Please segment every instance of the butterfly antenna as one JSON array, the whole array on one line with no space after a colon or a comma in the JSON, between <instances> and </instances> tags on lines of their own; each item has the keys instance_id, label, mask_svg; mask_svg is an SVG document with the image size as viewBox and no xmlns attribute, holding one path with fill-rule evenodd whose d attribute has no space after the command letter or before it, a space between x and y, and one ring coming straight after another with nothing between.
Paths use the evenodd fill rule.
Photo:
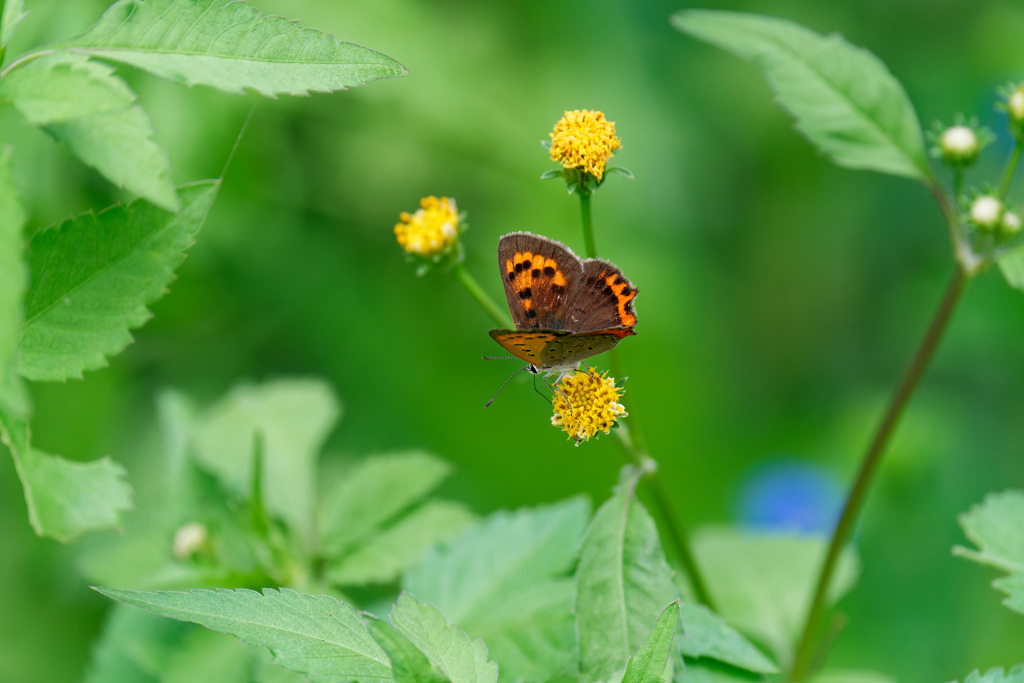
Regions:
<instances>
[{"instance_id":1,"label":"butterfly antenna","mask_svg":"<svg viewBox=\"0 0 1024 683\"><path fill-rule=\"evenodd\" d=\"M507 385L514 378L523 371L533 367L532 365L528 364L517 370L506 380L485 405L487 409L494 401L498 395Z\"/></svg>"}]
</instances>

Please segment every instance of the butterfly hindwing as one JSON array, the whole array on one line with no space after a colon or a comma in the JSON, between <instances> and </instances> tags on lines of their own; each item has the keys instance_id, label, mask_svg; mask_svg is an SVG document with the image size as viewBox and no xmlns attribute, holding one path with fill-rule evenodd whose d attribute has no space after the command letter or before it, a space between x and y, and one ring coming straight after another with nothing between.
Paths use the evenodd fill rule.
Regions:
<instances>
[{"instance_id":1,"label":"butterfly hindwing","mask_svg":"<svg viewBox=\"0 0 1024 683\"><path fill-rule=\"evenodd\" d=\"M575 332L607 330L614 328L630 328L622 337L633 333L631 328L636 324L636 314L634 304L637 290L615 265L600 259L588 259L583 262L583 271L579 286L565 318L565 328Z\"/></svg>"},{"instance_id":2,"label":"butterfly hindwing","mask_svg":"<svg viewBox=\"0 0 1024 683\"><path fill-rule=\"evenodd\" d=\"M520 232L503 235L498 246L498 257L508 304L515 326L520 329L534 328L551 329L564 329L569 306L575 297L583 272L582 262L571 250L557 242L541 236Z\"/></svg>"}]
</instances>

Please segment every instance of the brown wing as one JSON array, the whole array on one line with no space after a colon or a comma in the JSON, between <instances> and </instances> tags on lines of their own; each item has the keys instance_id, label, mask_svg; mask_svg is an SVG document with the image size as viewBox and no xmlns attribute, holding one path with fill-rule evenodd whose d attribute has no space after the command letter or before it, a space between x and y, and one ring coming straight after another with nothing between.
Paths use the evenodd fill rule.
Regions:
<instances>
[{"instance_id":1,"label":"brown wing","mask_svg":"<svg viewBox=\"0 0 1024 683\"><path fill-rule=\"evenodd\" d=\"M583 262L583 272L581 281L565 320L565 328L577 332L585 332L618 328L631 328L623 337L633 333L631 329L636 323L636 315L634 301L638 291L615 265L600 259L588 259Z\"/></svg>"},{"instance_id":2,"label":"brown wing","mask_svg":"<svg viewBox=\"0 0 1024 683\"><path fill-rule=\"evenodd\" d=\"M617 344L620 339L633 333L632 328L618 328L606 331L577 334L564 330L490 330L490 336L509 352L544 372L557 372L577 367L581 361L611 349Z\"/></svg>"},{"instance_id":3,"label":"brown wing","mask_svg":"<svg viewBox=\"0 0 1024 683\"><path fill-rule=\"evenodd\" d=\"M576 293L583 271L582 262L569 248L549 238L524 232L506 234L500 239L498 247L498 260L508 303L514 324L520 329L538 328L565 329L568 308Z\"/></svg>"}]
</instances>

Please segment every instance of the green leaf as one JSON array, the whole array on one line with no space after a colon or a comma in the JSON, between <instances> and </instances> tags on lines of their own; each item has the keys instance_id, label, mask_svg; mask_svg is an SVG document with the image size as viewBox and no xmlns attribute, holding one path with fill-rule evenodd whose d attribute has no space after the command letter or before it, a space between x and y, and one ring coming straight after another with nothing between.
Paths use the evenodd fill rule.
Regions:
<instances>
[{"instance_id":1,"label":"green leaf","mask_svg":"<svg viewBox=\"0 0 1024 683\"><path fill-rule=\"evenodd\" d=\"M324 497L324 510L321 523L321 544L325 555L329 557L339 555L355 543L375 535L380 527L423 499L452 473L451 465L426 453L410 452L374 456L357 464L339 480Z\"/></svg>"},{"instance_id":2,"label":"green leaf","mask_svg":"<svg viewBox=\"0 0 1024 683\"><path fill-rule=\"evenodd\" d=\"M190 627L184 641L160 672L159 683L194 683L198 681L215 681L219 683L250 683L254 681L253 672L259 652L222 633Z\"/></svg>"},{"instance_id":3,"label":"green leaf","mask_svg":"<svg viewBox=\"0 0 1024 683\"><path fill-rule=\"evenodd\" d=\"M903 88L877 57L866 50L851 45L838 35L822 36L791 22L761 15L708 10L684 10L673 15L672 23L680 31L723 48L754 63L764 71L781 104L795 117L798 128L820 149L840 165L858 169L868 169L928 182L932 177L917 116Z\"/></svg>"},{"instance_id":4,"label":"green leaf","mask_svg":"<svg viewBox=\"0 0 1024 683\"><path fill-rule=\"evenodd\" d=\"M1019 290L1024 290L1024 244L1011 248L999 257L998 262L1001 271L1008 284L1012 287Z\"/></svg>"},{"instance_id":5,"label":"green leaf","mask_svg":"<svg viewBox=\"0 0 1024 683\"><path fill-rule=\"evenodd\" d=\"M992 585L996 588L1010 595L1002 604L1016 611L1024 614L1024 575L1018 574L1014 574L1009 576L1001 578L995 580Z\"/></svg>"},{"instance_id":6,"label":"green leaf","mask_svg":"<svg viewBox=\"0 0 1024 683\"><path fill-rule=\"evenodd\" d=\"M672 581L672 572L665 559L654 522L630 490L619 492L603 505L594 516L583 542L576 579L577 590L575 605L582 681L606 681L624 668L630 656L645 640L650 624L654 623L666 605L680 597Z\"/></svg>"},{"instance_id":7,"label":"green leaf","mask_svg":"<svg viewBox=\"0 0 1024 683\"><path fill-rule=\"evenodd\" d=\"M136 95L124 81L114 75L112 67L90 60L87 56L60 51L21 63L0 80L0 95L9 99L30 124L44 125L132 107L136 100Z\"/></svg>"},{"instance_id":8,"label":"green leaf","mask_svg":"<svg viewBox=\"0 0 1024 683\"><path fill-rule=\"evenodd\" d=\"M511 512L499 512L472 526L450 544L430 551L419 566L406 573L402 586L405 590L441 608L449 618L463 625L486 614L490 601L512 589L566 573L572 568L589 510L589 503L583 498L573 498L556 504Z\"/></svg>"},{"instance_id":9,"label":"green leaf","mask_svg":"<svg viewBox=\"0 0 1024 683\"><path fill-rule=\"evenodd\" d=\"M675 672L674 683L764 683L769 679L762 675L758 675L708 659L704 659L694 662L687 660L685 670L681 667Z\"/></svg>"},{"instance_id":10,"label":"green leaf","mask_svg":"<svg viewBox=\"0 0 1024 683\"><path fill-rule=\"evenodd\" d=\"M23 320L23 297L28 283L28 272L22 234L26 218L18 198L10 167L10 148L5 148L0 153L0 409L22 419L27 419L30 409L27 391L15 372L18 332Z\"/></svg>"},{"instance_id":11,"label":"green leaf","mask_svg":"<svg viewBox=\"0 0 1024 683\"><path fill-rule=\"evenodd\" d=\"M200 418L192 442L197 463L215 476L242 498L248 498L253 476L253 448L259 434L263 441L263 497L267 510L285 521L310 547L313 543L316 462L324 441L341 414L340 404L327 384L318 380L290 379L266 382L260 385L239 385Z\"/></svg>"},{"instance_id":12,"label":"green leaf","mask_svg":"<svg viewBox=\"0 0 1024 683\"><path fill-rule=\"evenodd\" d=\"M664 674L671 664L672 644L680 614L679 602L675 601L665 609L640 647L627 663L622 683L660 683L667 680Z\"/></svg>"},{"instance_id":13,"label":"green leaf","mask_svg":"<svg viewBox=\"0 0 1024 683\"><path fill-rule=\"evenodd\" d=\"M27 424L0 409L0 438L10 449L23 489L27 505L30 522L37 535L50 537L62 542L67 542L87 532L114 527L119 524L119 514L131 508L132 493L123 468L107 458L85 463L66 460L57 456L45 454L30 447Z\"/></svg>"},{"instance_id":14,"label":"green leaf","mask_svg":"<svg viewBox=\"0 0 1024 683\"><path fill-rule=\"evenodd\" d=\"M966 536L977 546L978 550L957 546L953 550L954 554L1006 571L1010 576L998 579L992 585L998 589L1010 595L1002 604L1024 614L1024 491L1009 490L999 493L990 493L980 506L974 506L966 513L960 515L958 520Z\"/></svg>"},{"instance_id":15,"label":"green leaf","mask_svg":"<svg viewBox=\"0 0 1024 683\"><path fill-rule=\"evenodd\" d=\"M586 525L590 507L585 499L575 498L557 504L512 512L499 512L472 526L452 542L428 552L419 566L406 572L402 587L436 606L471 635L485 640L493 657L500 662L503 674L511 679L543 680L573 666L572 582L568 578Z\"/></svg>"},{"instance_id":16,"label":"green leaf","mask_svg":"<svg viewBox=\"0 0 1024 683\"><path fill-rule=\"evenodd\" d=\"M979 547L979 551L958 546L954 548L954 553L980 563L989 565L1011 573L1024 574L1024 491L1009 490L1004 492L988 494L982 504L959 516L958 520L966 536Z\"/></svg>"},{"instance_id":17,"label":"green leaf","mask_svg":"<svg viewBox=\"0 0 1024 683\"><path fill-rule=\"evenodd\" d=\"M17 31L21 23L28 15L24 10L24 4L23 0L6 0L3 10L3 14L0 18L0 47L6 48Z\"/></svg>"},{"instance_id":18,"label":"green leaf","mask_svg":"<svg viewBox=\"0 0 1024 683\"><path fill-rule=\"evenodd\" d=\"M94 644L84 683L137 683L141 681L156 681L179 646L188 627L184 624L172 621L123 605L116 605L108 614L99 638Z\"/></svg>"},{"instance_id":19,"label":"green leaf","mask_svg":"<svg viewBox=\"0 0 1024 683\"><path fill-rule=\"evenodd\" d=\"M365 84L370 81L404 75L407 69L390 57L358 45L339 41L332 36L312 29L300 29L297 23L277 16L265 16L246 2L228 2L220 0L119 0L106 11L99 21L82 34L58 45L95 56L131 64L165 78L189 85L206 85L231 93L240 93L249 88L268 96L332 91Z\"/></svg>"},{"instance_id":20,"label":"green leaf","mask_svg":"<svg viewBox=\"0 0 1024 683\"><path fill-rule=\"evenodd\" d=\"M210 181L180 188L184 209L177 215L142 200L111 208L97 215L90 212L35 234L29 246L31 280L26 298L25 323L21 331L17 371L33 380L64 380L105 365L105 358L120 351L132 340L128 330L143 325L151 315L146 307L163 296L215 197L220 182Z\"/></svg>"},{"instance_id":21,"label":"green leaf","mask_svg":"<svg viewBox=\"0 0 1024 683\"><path fill-rule=\"evenodd\" d=\"M170 167L165 153L153 140L154 130L148 115L135 103L136 95L122 79L115 76L111 67L90 60L85 55L57 52L19 63L0 82L0 98L8 98L30 123L44 127L55 139L65 142L77 156L119 186L124 187L163 208L177 212L181 204L170 179Z\"/></svg>"},{"instance_id":22,"label":"green leaf","mask_svg":"<svg viewBox=\"0 0 1024 683\"><path fill-rule=\"evenodd\" d=\"M704 528L694 535L694 551L703 570L712 598L722 617L745 633L766 644L783 665L790 660L793 645L803 625L810 597L808 587L812 586L826 551L825 539L803 536L770 535L724 528ZM853 551L848 549L841 555L828 597L830 601L835 601L852 587L859 572L859 563Z\"/></svg>"},{"instance_id":23,"label":"green leaf","mask_svg":"<svg viewBox=\"0 0 1024 683\"><path fill-rule=\"evenodd\" d=\"M271 649L276 664L304 674L314 681L346 681L391 680L393 676L387 656L373 638L354 609L332 597L301 594L288 589L277 590L265 588L262 593L246 589L193 590L184 592L151 592L96 588L101 593L112 598L174 619L202 624L208 628L232 634L247 643Z\"/></svg>"},{"instance_id":24,"label":"green leaf","mask_svg":"<svg viewBox=\"0 0 1024 683\"><path fill-rule=\"evenodd\" d=\"M759 673L774 673L779 670L772 661L721 618L702 605L694 603L684 603L681 609L685 635L681 642L682 653L689 658L713 658L740 668Z\"/></svg>"},{"instance_id":25,"label":"green leaf","mask_svg":"<svg viewBox=\"0 0 1024 683\"><path fill-rule=\"evenodd\" d=\"M452 501L429 501L390 527L382 530L352 552L330 566L327 577L332 583L344 585L350 584L382 583L396 580L402 572L416 564L431 546L452 538L476 518L464 505Z\"/></svg>"},{"instance_id":26,"label":"green leaf","mask_svg":"<svg viewBox=\"0 0 1024 683\"><path fill-rule=\"evenodd\" d=\"M487 660L487 648L481 640L473 640L457 626L451 625L445 617L437 608L419 601L409 593L403 592L391 613L391 620L396 629L421 651L433 666L440 670L453 683L492 683L497 680L497 663Z\"/></svg>"},{"instance_id":27,"label":"green leaf","mask_svg":"<svg viewBox=\"0 0 1024 683\"><path fill-rule=\"evenodd\" d=\"M897 683L892 677L878 672L867 670L829 670L813 678L813 683Z\"/></svg>"},{"instance_id":28,"label":"green leaf","mask_svg":"<svg viewBox=\"0 0 1024 683\"><path fill-rule=\"evenodd\" d=\"M405 683L447 683L448 679L437 669L432 666L427 658L414 644L391 625L371 615L363 615L371 633L387 654L390 660L396 680Z\"/></svg>"},{"instance_id":29,"label":"green leaf","mask_svg":"<svg viewBox=\"0 0 1024 683\"><path fill-rule=\"evenodd\" d=\"M967 676L964 683L1024 683L1024 665L1018 665L1006 673L1002 667L993 668L988 670L983 674L976 670Z\"/></svg>"}]
</instances>

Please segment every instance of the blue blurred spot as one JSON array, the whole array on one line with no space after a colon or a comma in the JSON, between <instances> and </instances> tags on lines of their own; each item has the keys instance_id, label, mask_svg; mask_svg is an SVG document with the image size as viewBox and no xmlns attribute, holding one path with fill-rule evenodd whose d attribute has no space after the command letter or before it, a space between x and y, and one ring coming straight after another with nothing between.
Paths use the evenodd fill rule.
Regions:
<instances>
[{"instance_id":1,"label":"blue blurred spot","mask_svg":"<svg viewBox=\"0 0 1024 683\"><path fill-rule=\"evenodd\" d=\"M741 480L734 507L738 521L747 525L764 530L829 534L838 518L842 499L842 488L832 472L821 466L787 457L781 457L760 463L751 468Z\"/></svg>"}]
</instances>

